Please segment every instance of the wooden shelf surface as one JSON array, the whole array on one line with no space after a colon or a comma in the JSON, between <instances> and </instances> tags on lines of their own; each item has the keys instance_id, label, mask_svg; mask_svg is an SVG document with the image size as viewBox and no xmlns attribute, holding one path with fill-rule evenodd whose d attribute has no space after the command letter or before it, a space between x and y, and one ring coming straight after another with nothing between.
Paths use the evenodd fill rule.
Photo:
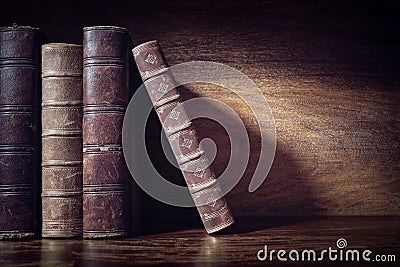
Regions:
<instances>
[{"instance_id":1,"label":"wooden shelf surface","mask_svg":"<svg viewBox=\"0 0 400 267\"><path fill-rule=\"evenodd\" d=\"M267 244L268 249L298 250L313 249L319 253L324 249L337 249L336 243L339 238L344 238L347 242L347 249L372 250L371 257L378 254L387 255L395 255L397 261L400 261L400 217L326 217L322 218L310 217L282 217L278 218L250 219L239 220L234 228L226 233L210 236L201 228L186 229L182 222L171 222L161 227L155 224L147 224L140 235L124 239L106 240L58 239L38 239L19 241L0 241L0 266L118 266L153 265L230 266L255 265L298 264L306 266L319 265L322 262L288 262L282 263L275 258L271 261L257 261L257 252ZM364 266L367 262L332 262L326 259L323 264L338 265L350 265L359 264ZM388 262L384 266L395 266L394 262Z\"/></svg>"}]
</instances>

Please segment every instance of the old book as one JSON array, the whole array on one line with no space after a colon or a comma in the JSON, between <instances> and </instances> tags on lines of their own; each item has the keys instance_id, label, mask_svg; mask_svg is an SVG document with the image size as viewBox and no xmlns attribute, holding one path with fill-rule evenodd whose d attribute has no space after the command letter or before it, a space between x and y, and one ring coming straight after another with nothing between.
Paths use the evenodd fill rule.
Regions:
<instances>
[{"instance_id":1,"label":"old book","mask_svg":"<svg viewBox=\"0 0 400 267\"><path fill-rule=\"evenodd\" d=\"M176 88L174 79L170 71L168 71L168 65L157 41L151 41L142 44L136 47L132 50L134 58L154 107L158 115L164 130L183 175L195 204L197 208L207 233L213 233L221 230L233 224L234 220L232 215L224 198L218 196L220 189L214 173L209 165L208 160L199 146L199 142L196 131L193 126L184 107L181 102L178 88Z\"/></svg>"},{"instance_id":2,"label":"old book","mask_svg":"<svg viewBox=\"0 0 400 267\"><path fill-rule=\"evenodd\" d=\"M124 28L111 26L84 27L83 46L84 51L83 56L83 238L98 238L126 236L130 233L130 185L131 181L122 151L122 125L125 112L129 99L128 76L128 61L130 36L128 31Z\"/></svg>"},{"instance_id":3,"label":"old book","mask_svg":"<svg viewBox=\"0 0 400 267\"><path fill-rule=\"evenodd\" d=\"M42 46L42 237L71 237L82 236L82 125L82 60L83 50L81 45L58 43L50 43Z\"/></svg>"},{"instance_id":4,"label":"old book","mask_svg":"<svg viewBox=\"0 0 400 267\"><path fill-rule=\"evenodd\" d=\"M37 128L37 108L39 95L40 73L38 69L42 36L41 32L36 28L24 26L15 26L0 28L0 204L0 239L30 237L34 235L35 225L35 205L36 201L34 188L37 182L37 173L39 169L40 157L36 154L39 143Z\"/></svg>"}]
</instances>

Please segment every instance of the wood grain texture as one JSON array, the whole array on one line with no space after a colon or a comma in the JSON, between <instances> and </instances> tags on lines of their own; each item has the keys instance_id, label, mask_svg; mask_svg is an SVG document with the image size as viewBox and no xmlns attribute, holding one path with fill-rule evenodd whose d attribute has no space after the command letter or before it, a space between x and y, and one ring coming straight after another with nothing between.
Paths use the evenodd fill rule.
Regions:
<instances>
[{"instance_id":1,"label":"wood grain texture","mask_svg":"<svg viewBox=\"0 0 400 267\"><path fill-rule=\"evenodd\" d=\"M340 238L344 238L348 241L346 249L372 250L371 259L377 255L395 255L398 262L400 241L399 217L344 217L314 218L287 218L267 218L255 220L250 220L236 226L231 233L213 236L207 235L202 228L196 228L176 231L173 227L166 225L155 233L152 225L148 225L141 236L118 240L82 240L78 239L58 240L45 239L41 240L0 242L0 265L5 266L141 266L147 265L168 266L234 266L255 265L266 266L283 264L275 258L271 261L259 262L256 257L258 251L267 245L269 249L299 250L314 249L320 254L323 249L336 248L336 241ZM321 266L321 264L333 266L365 266L366 262L332 262L326 260L322 262L285 262L285 265L308 266ZM386 262L384 266L394 266L394 262Z\"/></svg>"},{"instance_id":2,"label":"wood grain texture","mask_svg":"<svg viewBox=\"0 0 400 267\"><path fill-rule=\"evenodd\" d=\"M1 24L17 21L22 24L33 24L43 29L53 41L81 42L82 26L106 24L124 26L130 30L135 44L154 39L159 41L171 65L192 60L205 60L223 63L238 69L251 78L260 87L272 110L277 128L277 151L271 171L261 188L251 194L246 191L259 157L260 132L248 107L229 90L209 85L188 85L185 97L208 96L228 104L237 112L247 128L251 142L250 162L240 184L226 197L236 217L276 215L400 215L400 159L399 148L400 118L399 110L400 96L399 59L399 1L348 1L330 0L317 3L310 1L204 1L197 3L182 1L166 1L162 3L143 1L136 3L125 1L91 1L63 7L62 12L51 4L35 4L30 8L18 9L23 2L5 0L0 5L2 11ZM225 132L219 126L206 120L198 120L201 136L213 138L219 149L215 164L217 174L222 173L230 156ZM149 149L157 168L172 177L183 180L160 154L161 149L155 140L160 137L160 128L153 113L149 121ZM196 222L196 212L166 206L144 196L144 210L154 218L185 216ZM256 107L261 113L264 107Z\"/></svg>"}]
</instances>

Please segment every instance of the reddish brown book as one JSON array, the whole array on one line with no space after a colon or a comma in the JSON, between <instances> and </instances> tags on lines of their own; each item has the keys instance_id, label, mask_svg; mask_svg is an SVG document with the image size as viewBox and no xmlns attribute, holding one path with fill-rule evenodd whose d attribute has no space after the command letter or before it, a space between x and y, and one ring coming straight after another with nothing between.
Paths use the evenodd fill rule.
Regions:
<instances>
[{"instance_id":1,"label":"reddish brown book","mask_svg":"<svg viewBox=\"0 0 400 267\"><path fill-rule=\"evenodd\" d=\"M131 181L122 150L122 125L125 112L129 99L128 76L128 61L129 51L128 46L130 38L129 32L125 28L110 26L84 27L83 44L83 168L83 238L99 238L127 236L130 231L131 208L130 203L130 186Z\"/></svg>"},{"instance_id":2,"label":"reddish brown book","mask_svg":"<svg viewBox=\"0 0 400 267\"><path fill-rule=\"evenodd\" d=\"M59 43L51 43L42 46L42 237L69 237L82 236L82 52L82 45Z\"/></svg>"},{"instance_id":3,"label":"reddish brown book","mask_svg":"<svg viewBox=\"0 0 400 267\"><path fill-rule=\"evenodd\" d=\"M37 130L38 102L40 93L39 86L40 82L39 61L41 38L41 32L36 28L21 26L5 27L0 29L0 239L30 237L34 235L35 225L35 208L36 196L34 188L36 186L40 160L38 148L40 144L40 135Z\"/></svg>"},{"instance_id":4,"label":"reddish brown book","mask_svg":"<svg viewBox=\"0 0 400 267\"><path fill-rule=\"evenodd\" d=\"M134 58L147 90L150 97L156 110L162 125L184 177L207 233L213 233L222 230L234 223L233 217L224 198L218 196L220 190L214 173L208 165L208 161L200 147L196 131L188 117L187 113L180 100L178 88L175 88L175 83L172 75L168 70L168 64L157 41L151 41L135 47L132 51Z\"/></svg>"}]
</instances>

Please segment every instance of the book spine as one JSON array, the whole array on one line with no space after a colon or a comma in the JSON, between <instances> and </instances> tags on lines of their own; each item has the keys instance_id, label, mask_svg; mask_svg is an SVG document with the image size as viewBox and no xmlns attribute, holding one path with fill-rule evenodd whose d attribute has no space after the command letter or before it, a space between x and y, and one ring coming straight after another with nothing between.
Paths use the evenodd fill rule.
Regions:
<instances>
[{"instance_id":1,"label":"book spine","mask_svg":"<svg viewBox=\"0 0 400 267\"><path fill-rule=\"evenodd\" d=\"M128 75L128 61L129 51L128 45L130 38L129 32L124 28L109 26L84 27L83 46L84 51L83 62L83 238L100 238L126 236L130 233L130 180L122 149L122 125L125 112L129 100Z\"/></svg>"},{"instance_id":2,"label":"book spine","mask_svg":"<svg viewBox=\"0 0 400 267\"><path fill-rule=\"evenodd\" d=\"M37 130L37 99L40 94L39 85L39 63L41 32L36 28L21 26L5 27L0 29L0 204L0 239L32 237L35 231L35 212L37 173L39 160L37 154L38 139Z\"/></svg>"},{"instance_id":3,"label":"book spine","mask_svg":"<svg viewBox=\"0 0 400 267\"><path fill-rule=\"evenodd\" d=\"M213 233L221 230L229 226L235 222L224 198L219 196L220 190L216 177L209 164L208 160L200 147L196 131L193 126L184 107L181 102L179 92L175 85L174 79L172 75L168 70L168 64L157 41L150 41L136 47L132 50L134 58L148 93L156 110L162 125L189 189L192 197L197 208L207 233Z\"/></svg>"},{"instance_id":4,"label":"book spine","mask_svg":"<svg viewBox=\"0 0 400 267\"><path fill-rule=\"evenodd\" d=\"M42 237L73 237L82 236L82 125L82 59L83 51L81 45L55 43L42 45Z\"/></svg>"}]
</instances>

